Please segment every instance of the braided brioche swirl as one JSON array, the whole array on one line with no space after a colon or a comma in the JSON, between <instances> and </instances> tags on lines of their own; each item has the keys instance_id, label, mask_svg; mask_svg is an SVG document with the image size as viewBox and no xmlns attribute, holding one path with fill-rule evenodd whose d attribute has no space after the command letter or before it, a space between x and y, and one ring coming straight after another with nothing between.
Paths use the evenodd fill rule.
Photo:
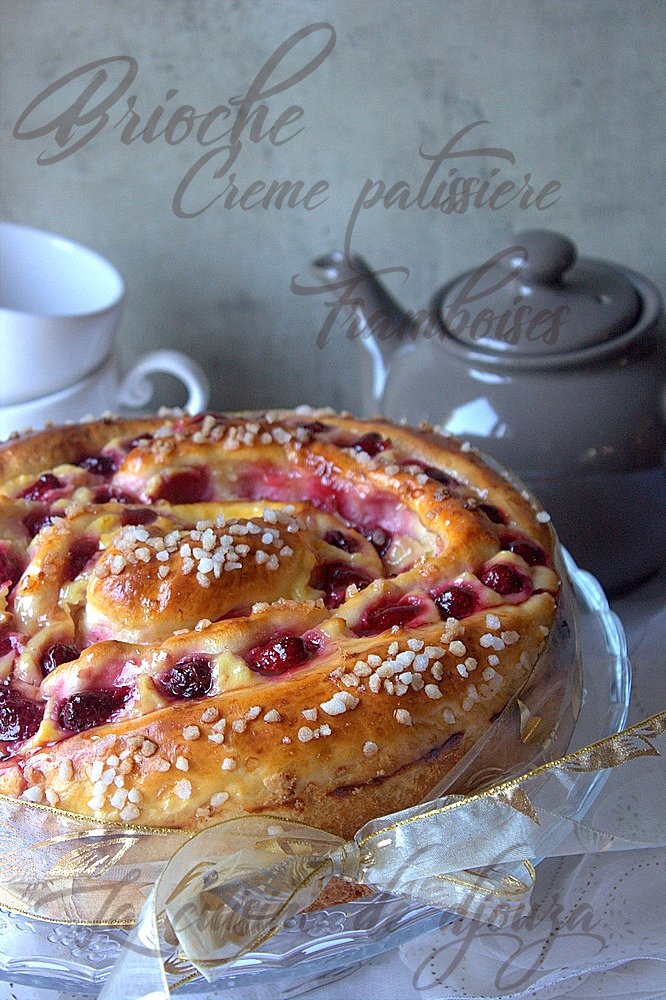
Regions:
<instances>
[{"instance_id":1,"label":"braided brioche swirl","mask_svg":"<svg viewBox=\"0 0 666 1000\"><path fill-rule=\"evenodd\" d=\"M292 816L348 838L370 817L415 804L469 750L533 670L554 619L560 582L552 566L554 533L529 499L457 441L425 426L417 430L302 408L297 411L102 421L46 431L9 442L0 448L0 792L106 820L185 828L246 811Z\"/></svg>"}]
</instances>

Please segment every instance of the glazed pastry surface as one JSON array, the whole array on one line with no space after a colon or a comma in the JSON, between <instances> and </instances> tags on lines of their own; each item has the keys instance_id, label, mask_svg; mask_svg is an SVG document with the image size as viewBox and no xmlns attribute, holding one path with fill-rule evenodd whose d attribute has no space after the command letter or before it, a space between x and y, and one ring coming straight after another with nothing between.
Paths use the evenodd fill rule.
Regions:
<instances>
[{"instance_id":1,"label":"glazed pastry surface","mask_svg":"<svg viewBox=\"0 0 666 1000\"><path fill-rule=\"evenodd\" d=\"M534 669L553 624L560 584L552 565L554 537L546 514L460 442L423 425L419 430L302 407L295 411L103 420L45 431L0 445L0 792L103 820L163 827L194 827L243 812L280 814L349 838L366 820L419 802L482 735Z\"/></svg>"}]
</instances>

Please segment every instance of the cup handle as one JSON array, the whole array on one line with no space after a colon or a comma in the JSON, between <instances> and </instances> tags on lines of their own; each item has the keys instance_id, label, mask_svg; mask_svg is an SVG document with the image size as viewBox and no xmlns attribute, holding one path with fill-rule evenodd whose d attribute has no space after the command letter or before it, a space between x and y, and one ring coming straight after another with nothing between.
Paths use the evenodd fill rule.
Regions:
<instances>
[{"instance_id":1,"label":"cup handle","mask_svg":"<svg viewBox=\"0 0 666 1000\"><path fill-rule=\"evenodd\" d=\"M121 380L118 392L119 404L132 408L147 406L152 398L154 389L149 376L154 373L165 372L173 375L185 384L190 394L184 409L191 415L202 411L207 405L210 394L209 382L205 373L199 364L181 352L169 350L160 350L145 354L135 363Z\"/></svg>"}]
</instances>

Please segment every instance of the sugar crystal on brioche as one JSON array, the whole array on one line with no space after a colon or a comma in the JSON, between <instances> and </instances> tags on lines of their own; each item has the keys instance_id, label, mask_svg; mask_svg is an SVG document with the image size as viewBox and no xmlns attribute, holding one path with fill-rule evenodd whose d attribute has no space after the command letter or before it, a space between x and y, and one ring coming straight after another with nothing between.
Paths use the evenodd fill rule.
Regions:
<instances>
[{"instance_id":1,"label":"sugar crystal on brioche","mask_svg":"<svg viewBox=\"0 0 666 1000\"><path fill-rule=\"evenodd\" d=\"M553 624L560 584L553 567L553 533L543 512L468 448L424 425L420 430L303 408L291 411L95 421L18 438L0 447L0 792L99 819L164 827L192 827L245 812L280 814L349 837L369 818L416 804L462 758L533 671Z\"/></svg>"}]
</instances>

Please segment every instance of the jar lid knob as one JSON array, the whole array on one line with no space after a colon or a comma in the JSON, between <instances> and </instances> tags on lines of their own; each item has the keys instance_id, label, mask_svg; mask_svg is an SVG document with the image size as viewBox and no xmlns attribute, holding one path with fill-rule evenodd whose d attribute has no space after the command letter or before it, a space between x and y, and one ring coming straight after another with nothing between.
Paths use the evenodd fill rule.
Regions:
<instances>
[{"instance_id":1,"label":"jar lid knob","mask_svg":"<svg viewBox=\"0 0 666 1000\"><path fill-rule=\"evenodd\" d=\"M559 233L542 230L526 230L516 235L516 242L519 246L514 253L505 258L504 265L512 270L521 269L523 280L528 284L558 284L565 272L571 268L577 257L577 248L571 239Z\"/></svg>"}]
</instances>

